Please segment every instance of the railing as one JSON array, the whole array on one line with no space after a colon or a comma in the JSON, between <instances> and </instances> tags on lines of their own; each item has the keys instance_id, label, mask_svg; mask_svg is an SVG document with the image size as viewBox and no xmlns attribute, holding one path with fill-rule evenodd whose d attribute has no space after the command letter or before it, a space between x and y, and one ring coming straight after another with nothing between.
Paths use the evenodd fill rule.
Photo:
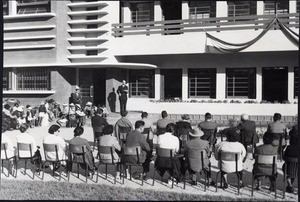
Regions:
<instances>
[{"instance_id":1,"label":"railing","mask_svg":"<svg viewBox=\"0 0 300 202\"><path fill-rule=\"evenodd\" d=\"M171 34L183 34L189 32L195 32L214 31L221 32L219 31L240 30L252 30L265 29L273 19L277 16L284 25L285 23L287 27L292 27L299 28L299 13L291 13L287 14L267 15L259 15L228 17L193 19L178 20L158 21L143 22L131 23L126 23L112 24L112 30L113 32L112 36L119 37L127 35L143 35L160 34L164 35ZM278 25L274 23L274 28L279 29Z\"/></svg>"}]
</instances>

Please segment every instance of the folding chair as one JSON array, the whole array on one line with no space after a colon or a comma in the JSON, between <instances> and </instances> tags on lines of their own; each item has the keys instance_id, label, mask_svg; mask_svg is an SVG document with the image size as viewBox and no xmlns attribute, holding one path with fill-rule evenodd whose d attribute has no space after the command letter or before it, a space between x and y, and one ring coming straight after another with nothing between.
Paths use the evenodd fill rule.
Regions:
<instances>
[{"instance_id":1,"label":"folding chair","mask_svg":"<svg viewBox=\"0 0 300 202\"><path fill-rule=\"evenodd\" d=\"M58 145L54 144L43 144L45 158L45 162L42 165L43 172L42 179L43 181L44 177L45 169L45 165L48 161L54 167L54 164L58 164L56 165L60 166L60 172L59 170L60 175L59 182L61 179L62 169L61 162L63 161L67 162L67 159L59 159L58 152ZM55 152L55 159L48 159L46 154L48 153L46 152ZM54 169L53 170L53 178L54 176Z\"/></svg>"},{"instance_id":2,"label":"folding chair","mask_svg":"<svg viewBox=\"0 0 300 202\"><path fill-rule=\"evenodd\" d=\"M234 161L235 163L235 168L236 168L234 172L228 173L226 174L230 174L233 173L237 175L238 183L238 196L240 192L240 177L238 169L238 161L240 157L240 153L234 152L226 152L222 151L219 153L219 157L220 169L217 173L216 178L216 191L217 193L218 185L217 187L218 181L218 175L223 171L222 168L222 160L225 161ZM222 181L223 183L222 174L221 176L221 188L222 186Z\"/></svg>"},{"instance_id":3,"label":"folding chair","mask_svg":"<svg viewBox=\"0 0 300 202\"><path fill-rule=\"evenodd\" d=\"M7 176L8 178L10 173L9 170L11 170L11 173L12 171L13 165L17 164L16 163L16 157L15 155L9 158L8 159L7 152L7 143L1 143L1 154L2 154L4 153L5 158L2 158L2 155L1 155L2 167L2 173L4 173L4 168L3 170L4 162L5 161L9 162L8 163L8 176ZM12 165L11 163L11 159L13 159L13 163ZM13 172L12 175L12 176L17 177L13 175Z\"/></svg>"},{"instance_id":4,"label":"folding chair","mask_svg":"<svg viewBox=\"0 0 300 202\"><path fill-rule=\"evenodd\" d=\"M207 156L207 154L205 150L195 149L188 149L187 154L188 162L190 163L191 159L194 163L194 165L198 165L198 171L196 173L197 176L198 172L201 176L202 170L205 176L205 186L204 191L206 191L206 187L209 186L208 181L208 174L204 169L204 156L208 157ZM185 188L186 180L184 175L184 190ZM211 171L211 166L209 163L209 171ZM197 183L197 179L196 177L196 181Z\"/></svg>"},{"instance_id":5,"label":"folding chair","mask_svg":"<svg viewBox=\"0 0 300 202\"><path fill-rule=\"evenodd\" d=\"M124 157L128 156L128 157L133 156L131 157L136 157L137 161L137 163L128 163L126 160L126 158L124 158L123 165L124 176L123 179L122 183L124 184L124 179L126 175L126 168L129 167L130 180L132 180L131 169L132 166L137 166L142 168L143 170L142 162L140 162L141 147L139 146L135 147L125 147L124 150ZM141 180L143 186L143 176ZM144 170L143 173L144 175Z\"/></svg>"},{"instance_id":6,"label":"folding chair","mask_svg":"<svg viewBox=\"0 0 300 202\"><path fill-rule=\"evenodd\" d=\"M70 171L68 171L68 180L69 182L70 174L71 173L73 168L73 164L76 163L77 165L77 178L79 178L79 164L85 164L85 169L86 181L85 181L87 184L88 174L88 166L85 160L85 154L87 151L87 149L85 145L71 145L70 143L69 148L69 152L70 156L68 161L71 163L70 167ZM75 161L75 156L82 156L83 162Z\"/></svg>"},{"instance_id":7,"label":"folding chair","mask_svg":"<svg viewBox=\"0 0 300 202\"><path fill-rule=\"evenodd\" d=\"M130 133L131 129L130 127L126 127L118 126L119 128L119 140L120 140L122 145L121 146L125 144L126 142L126 138L129 131Z\"/></svg>"},{"instance_id":8,"label":"folding chair","mask_svg":"<svg viewBox=\"0 0 300 202\"><path fill-rule=\"evenodd\" d=\"M298 176L298 158L286 157L284 158L285 162L285 166L283 170L284 171L284 175L283 180L284 180L283 193L283 200L285 197L285 192L287 177L288 176L296 179Z\"/></svg>"},{"instance_id":9,"label":"folding chair","mask_svg":"<svg viewBox=\"0 0 300 202\"><path fill-rule=\"evenodd\" d=\"M105 125L101 125L103 126L94 126L93 129L94 140L93 145L93 152L96 146L97 145L98 145L100 137L101 137L102 133L102 131Z\"/></svg>"},{"instance_id":10,"label":"folding chair","mask_svg":"<svg viewBox=\"0 0 300 202\"><path fill-rule=\"evenodd\" d=\"M99 163L97 169L97 175L96 184L98 181L98 177L101 163L105 165L105 170L106 178L107 180L107 168L109 165L113 165L115 167L114 184L116 184L116 175L118 167L119 165L120 167L120 162L114 159L113 153L114 149L114 147L110 146L98 146L98 153ZM102 155L102 159L101 157ZM105 161L107 162L104 162Z\"/></svg>"},{"instance_id":11,"label":"folding chair","mask_svg":"<svg viewBox=\"0 0 300 202\"><path fill-rule=\"evenodd\" d=\"M254 182L257 178L262 176L267 177L273 178L275 179L274 182L275 188L274 186L275 192L275 199L277 198L277 194L276 189L277 189L276 184L277 174L276 176L277 170L275 170L275 166L277 161L277 155L255 155L255 162L257 162L257 164L270 165L272 165L272 174L258 173L254 175L253 173L252 178L252 187L251 196L253 196L254 184Z\"/></svg>"},{"instance_id":12,"label":"folding chair","mask_svg":"<svg viewBox=\"0 0 300 202\"><path fill-rule=\"evenodd\" d=\"M36 160L40 158L37 156L35 157L31 154L33 153L31 144L19 143L17 143L17 148L18 154L17 159L18 159L16 163L16 176L17 178L17 173L18 163L21 161L25 161L25 170L24 174L26 174L27 165L27 161L33 162L34 166L33 177L34 180L35 172L37 167L35 163L35 159ZM30 157L21 157L20 155L20 151L26 151L30 153ZM41 164L39 164L39 176L40 174Z\"/></svg>"},{"instance_id":13,"label":"folding chair","mask_svg":"<svg viewBox=\"0 0 300 202\"><path fill-rule=\"evenodd\" d=\"M172 149L170 149L158 148L157 151L157 158L163 157L170 158L171 165L170 169L174 169L173 158L175 155ZM155 172L157 172L156 166L155 165L155 169L153 173L153 181L152 186L154 186L155 180ZM174 184L174 176L175 172L173 170L172 181L172 187L170 188L173 188Z\"/></svg>"}]
</instances>

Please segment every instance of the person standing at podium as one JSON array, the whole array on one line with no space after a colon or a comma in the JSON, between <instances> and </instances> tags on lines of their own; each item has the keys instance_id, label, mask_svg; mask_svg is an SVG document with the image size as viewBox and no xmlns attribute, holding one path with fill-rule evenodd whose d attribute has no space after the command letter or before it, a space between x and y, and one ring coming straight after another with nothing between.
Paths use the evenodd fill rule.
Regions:
<instances>
[{"instance_id":1,"label":"person standing at podium","mask_svg":"<svg viewBox=\"0 0 300 202\"><path fill-rule=\"evenodd\" d=\"M117 90L118 96L119 94L120 106L120 113L125 110L126 110L127 99L128 89L128 85L127 87L126 82L124 79L122 82L122 85L119 86Z\"/></svg>"}]
</instances>

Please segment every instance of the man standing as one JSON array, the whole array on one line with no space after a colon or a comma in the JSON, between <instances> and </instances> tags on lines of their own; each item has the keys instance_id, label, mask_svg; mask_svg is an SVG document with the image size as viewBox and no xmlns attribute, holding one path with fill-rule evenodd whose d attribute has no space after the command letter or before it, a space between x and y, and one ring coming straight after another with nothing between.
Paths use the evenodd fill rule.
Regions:
<instances>
[{"instance_id":1,"label":"man standing","mask_svg":"<svg viewBox=\"0 0 300 202\"><path fill-rule=\"evenodd\" d=\"M124 111L125 109L126 111L127 98L128 88L126 84L126 82L124 79L122 82L122 85L119 86L117 90L118 96L119 94L120 106L120 112Z\"/></svg>"},{"instance_id":2,"label":"man standing","mask_svg":"<svg viewBox=\"0 0 300 202\"><path fill-rule=\"evenodd\" d=\"M76 85L75 92L76 93L72 93L71 96L71 103L74 103L75 105L77 104L81 105L82 103L82 94L80 92L80 88L77 86Z\"/></svg>"}]
</instances>

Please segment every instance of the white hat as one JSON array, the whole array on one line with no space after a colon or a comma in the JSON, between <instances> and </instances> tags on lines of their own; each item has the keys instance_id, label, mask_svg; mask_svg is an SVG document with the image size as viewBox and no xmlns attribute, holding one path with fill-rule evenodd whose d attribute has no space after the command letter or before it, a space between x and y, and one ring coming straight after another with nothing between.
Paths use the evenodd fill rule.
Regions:
<instances>
[{"instance_id":1,"label":"white hat","mask_svg":"<svg viewBox=\"0 0 300 202\"><path fill-rule=\"evenodd\" d=\"M79 86L78 87L76 84L75 89L80 89Z\"/></svg>"},{"instance_id":2,"label":"white hat","mask_svg":"<svg viewBox=\"0 0 300 202\"><path fill-rule=\"evenodd\" d=\"M68 104L62 104L62 106L68 106Z\"/></svg>"},{"instance_id":3,"label":"white hat","mask_svg":"<svg viewBox=\"0 0 300 202\"><path fill-rule=\"evenodd\" d=\"M43 100L40 105L45 105L45 102Z\"/></svg>"},{"instance_id":4,"label":"white hat","mask_svg":"<svg viewBox=\"0 0 300 202\"><path fill-rule=\"evenodd\" d=\"M20 112L23 112L23 107L21 106L19 106L16 110Z\"/></svg>"},{"instance_id":5,"label":"white hat","mask_svg":"<svg viewBox=\"0 0 300 202\"><path fill-rule=\"evenodd\" d=\"M33 107L28 107L28 110L31 110L32 108Z\"/></svg>"},{"instance_id":6,"label":"white hat","mask_svg":"<svg viewBox=\"0 0 300 202\"><path fill-rule=\"evenodd\" d=\"M92 105L92 103L91 102L87 102L86 105Z\"/></svg>"},{"instance_id":7,"label":"white hat","mask_svg":"<svg viewBox=\"0 0 300 202\"><path fill-rule=\"evenodd\" d=\"M75 106L72 102L69 106Z\"/></svg>"},{"instance_id":8,"label":"white hat","mask_svg":"<svg viewBox=\"0 0 300 202\"><path fill-rule=\"evenodd\" d=\"M188 133L193 137L200 137L204 135L203 131L202 131L197 127L196 127L190 132Z\"/></svg>"}]
</instances>

